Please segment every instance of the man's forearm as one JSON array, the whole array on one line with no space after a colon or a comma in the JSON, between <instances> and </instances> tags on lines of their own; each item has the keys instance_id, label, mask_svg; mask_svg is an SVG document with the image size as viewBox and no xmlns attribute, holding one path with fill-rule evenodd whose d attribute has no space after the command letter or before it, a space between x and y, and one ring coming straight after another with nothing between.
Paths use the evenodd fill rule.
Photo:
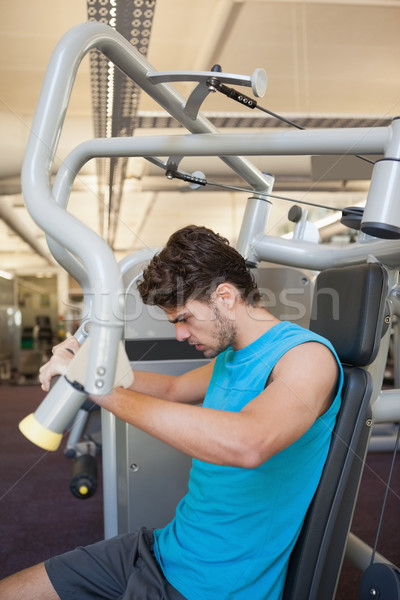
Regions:
<instances>
[{"instance_id":1,"label":"man's forearm","mask_svg":"<svg viewBox=\"0 0 400 600\"><path fill-rule=\"evenodd\" d=\"M211 377L213 368L213 363L211 362L196 369L190 370L178 376L142 371L134 371L134 381L130 389L137 392L153 397L174 402L189 404L195 404L202 403L204 399Z\"/></svg>"},{"instance_id":2,"label":"man's forearm","mask_svg":"<svg viewBox=\"0 0 400 600\"><path fill-rule=\"evenodd\" d=\"M174 400L173 395L176 377L174 376L144 371L140 371L134 370L134 381L130 387L131 390L142 393L158 398L166 400Z\"/></svg>"}]
</instances>

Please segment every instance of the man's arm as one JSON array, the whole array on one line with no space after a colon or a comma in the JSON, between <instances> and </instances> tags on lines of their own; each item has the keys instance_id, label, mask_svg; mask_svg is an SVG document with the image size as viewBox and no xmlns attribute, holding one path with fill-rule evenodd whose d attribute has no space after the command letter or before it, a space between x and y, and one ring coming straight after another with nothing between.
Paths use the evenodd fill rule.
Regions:
<instances>
[{"instance_id":1,"label":"man's arm","mask_svg":"<svg viewBox=\"0 0 400 600\"><path fill-rule=\"evenodd\" d=\"M162 399L179 402L192 403L202 403L211 378L214 361L179 376L174 376L134 370L134 381L130 389ZM55 376L65 374L75 354L79 351L80 345L73 336L51 349L53 354L50 360L39 369L39 376L42 388L45 392L49 391L51 379Z\"/></svg>"},{"instance_id":2,"label":"man's arm","mask_svg":"<svg viewBox=\"0 0 400 600\"><path fill-rule=\"evenodd\" d=\"M134 371L134 381L130 388L133 391L145 394L149 396L180 403L197 404L203 401L210 382L215 360L203 366L192 370L178 376L174 376L137 370Z\"/></svg>"},{"instance_id":3,"label":"man's arm","mask_svg":"<svg viewBox=\"0 0 400 600\"><path fill-rule=\"evenodd\" d=\"M308 342L289 351L277 364L265 390L245 406L239 413L217 410L173 402L166 402L148 394L117 388L112 395L91 398L117 416L181 451L201 460L217 464L249 468L255 468L298 439L309 429L316 419L326 411L331 403L336 385L338 370L337 363L331 352L323 345L313 342Z\"/></svg>"}]
</instances>

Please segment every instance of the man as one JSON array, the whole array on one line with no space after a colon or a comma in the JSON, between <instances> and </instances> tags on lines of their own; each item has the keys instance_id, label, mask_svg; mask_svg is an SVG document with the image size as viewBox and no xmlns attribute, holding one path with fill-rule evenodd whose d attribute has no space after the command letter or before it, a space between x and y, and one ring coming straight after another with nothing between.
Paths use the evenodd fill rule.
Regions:
<instances>
[{"instance_id":1,"label":"man","mask_svg":"<svg viewBox=\"0 0 400 600\"><path fill-rule=\"evenodd\" d=\"M164 528L154 531L144 530L73 551L15 575L0 584L0 598L42 600L136 599L241 600L281 599L288 560L321 475L340 402L342 374L335 352L328 341L294 324L279 321L264 308L254 280L243 259L224 238L203 227L189 226L173 234L165 247L149 264L138 287L144 303L159 305L175 326L177 339L193 345L212 361L208 364L178 377L136 371L131 389L116 388L110 395L91 398L120 418L193 457L188 493L178 505L174 520ZM52 376L63 371L72 356L65 346L77 352L78 341L72 340L55 348L53 357L40 371L42 386L47 391Z\"/></svg>"}]
</instances>

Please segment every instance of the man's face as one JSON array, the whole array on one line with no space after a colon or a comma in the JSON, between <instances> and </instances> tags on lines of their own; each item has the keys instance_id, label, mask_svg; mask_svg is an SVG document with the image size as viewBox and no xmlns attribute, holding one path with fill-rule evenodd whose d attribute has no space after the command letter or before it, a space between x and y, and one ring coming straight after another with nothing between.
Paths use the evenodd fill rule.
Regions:
<instances>
[{"instance_id":1,"label":"man's face","mask_svg":"<svg viewBox=\"0 0 400 600\"><path fill-rule=\"evenodd\" d=\"M236 338L236 324L226 316L212 300L209 302L203 302L195 300L189 300L184 306L176 309L169 309L165 310L168 320L175 325L176 337L178 341L186 341L191 345L193 345L208 358L213 358L230 346L234 346Z\"/></svg>"}]
</instances>

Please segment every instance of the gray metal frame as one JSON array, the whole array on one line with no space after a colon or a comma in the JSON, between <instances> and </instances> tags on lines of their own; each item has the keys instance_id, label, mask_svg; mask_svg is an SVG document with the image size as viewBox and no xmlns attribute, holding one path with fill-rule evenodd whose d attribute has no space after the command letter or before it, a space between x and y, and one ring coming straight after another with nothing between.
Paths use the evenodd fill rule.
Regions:
<instances>
[{"instance_id":1,"label":"gray metal frame","mask_svg":"<svg viewBox=\"0 0 400 600\"><path fill-rule=\"evenodd\" d=\"M125 288L122 271L107 244L88 227L68 213L67 204L73 181L80 168L91 158L105 156L141 156L146 157L171 156L167 166L177 167L182 156L220 156L255 192L248 202L238 242L238 250L251 262L265 261L315 270L360 263L372 260L382 262L392 273L388 300L392 315L399 316L398 269L400 265L400 247L398 241L375 239L362 232L357 243L341 246L322 246L299 240L286 240L264 234L272 204L266 198L272 192L273 178L263 175L245 156L265 155L370 154L383 154L384 160L377 163L374 169L363 219L363 224L384 224L399 229L400 119L395 119L389 127L245 134L220 134L198 111L202 100L207 94L207 79L216 73L194 72L190 77L199 82L196 94L187 101L167 82L178 78L172 73L158 77L154 69L125 39L110 28L100 23L86 23L73 29L64 36L55 50L47 71L26 151L22 174L22 184L26 205L33 219L46 233L51 250L56 258L80 283L85 293L85 301L90 320L91 347L85 385L90 393L112 390L118 344L123 335L124 323L123 299ZM55 184L51 184L50 174L71 92L81 60L93 48L100 50L169 113L190 131L193 135L88 140L72 151L58 172ZM115 418L108 414L103 416L103 439L105 459L110 465L105 493L105 509L109 514L106 536L112 535L118 529L116 506L116 471ZM384 343L377 359L373 411L374 422L400 422L400 391L395 389L389 394L380 390L388 344ZM258 91L263 77L258 73L253 77L217 73L221 82L252 86ZM348 548L355 561L361 563L360 554L371 550L360 549L351 537ZM87 333L82 327L79 333L83 340Z\"/></svg>"}]
</instances>

